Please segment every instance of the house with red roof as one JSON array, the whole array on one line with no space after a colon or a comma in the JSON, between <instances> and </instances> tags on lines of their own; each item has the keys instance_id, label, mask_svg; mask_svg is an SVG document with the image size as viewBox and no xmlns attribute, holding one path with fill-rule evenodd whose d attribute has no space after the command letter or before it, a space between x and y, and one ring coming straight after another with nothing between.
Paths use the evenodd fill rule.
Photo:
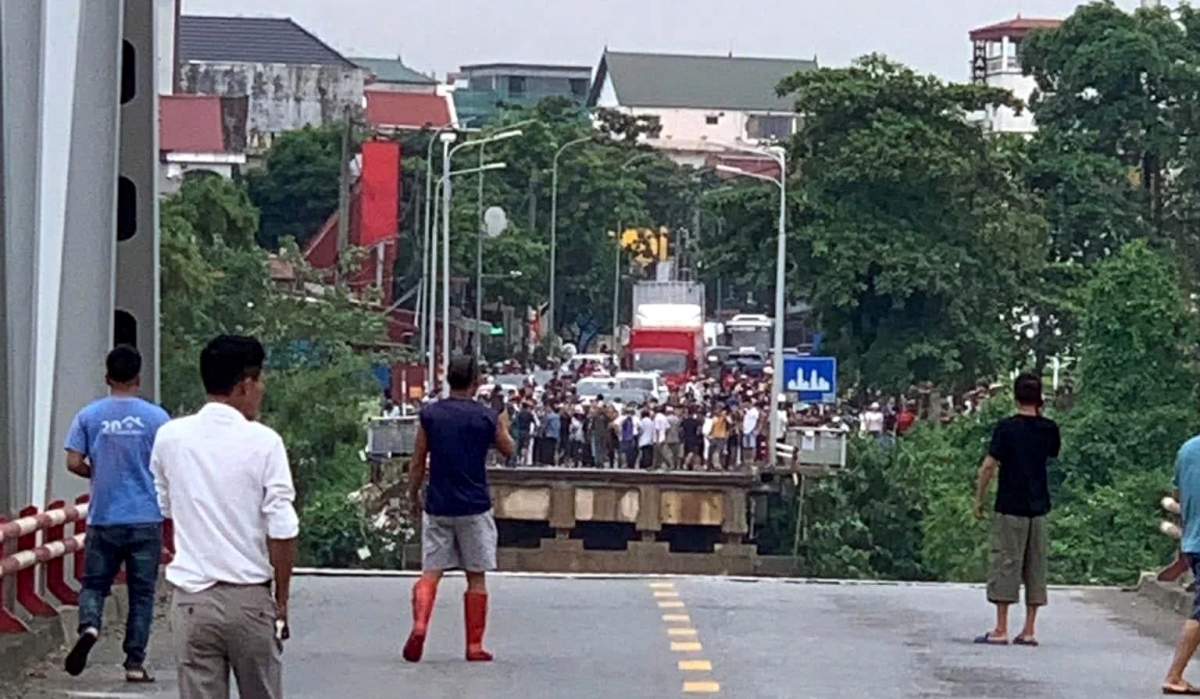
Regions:
<instances>
[{"instance_id":1,"label":"house with red roof","mask_svg":"<svg viewBox=\"0 0 1200 699\"><path fill-rule=\"evenodd\" d=\"M199 171L212 173L230 179L238 167L246 164L246 124L248 104L246 97L224 97L213 95L164 94L159 97L159 111L160 193L167 194L177 191L186 173Z\"/></svg>"},{"instance_id":2,"label":"house with red roof","mask_svg":"<svg viewBox=\"0 0 1200 699\"><path fill-rule=\"evenodd\" d=\"M971 70L972 81L978 84L1007 89L1027 104L1036 87L1034 79L1023 74L1019 56L1020 45L1031 32L1057 29L1062 24L1062 20L1026 18L1019 15L1014 19L981 27L969 32L969 38L973 47ZM992 132L1030 134L1037 130L1032 113L1027 109L1019 112L1007 107L1000 107L989 111L980 118Z\"/></svg>"}]
</instances>

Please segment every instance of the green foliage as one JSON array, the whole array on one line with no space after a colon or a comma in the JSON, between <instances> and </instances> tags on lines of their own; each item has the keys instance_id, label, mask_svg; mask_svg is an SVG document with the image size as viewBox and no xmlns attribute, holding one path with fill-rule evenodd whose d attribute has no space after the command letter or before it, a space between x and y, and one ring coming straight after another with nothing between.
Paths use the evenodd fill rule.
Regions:
<instances>
[{"instance_id":1,"label":"green foliage","mask_svg":"<svg viewBox=\"0 0 1200 699\"><path fill-rule=\"evenodd\" d=\"M281 134L269 150L262 168L248 172L245 179L250 198L261 213L261 225L256 238L262 246L270 250L276 249L285 238L292 238L303 245L338 208L344 126L335 125L319 127L306 126L302 129ZM352 154L358 145L353 140L350 144Z\"/></svg>"},{"instance_id":2,"label":"green foliage","mask_svg":"<svg viewBox=\"0 0 1200 699\"><path fill-rule=\"evenodd\" d=\"M267 392L261 419L279 432L287 445L299 502L305 514L303 546L311 562L322 565L346 560L344 540L321 528L323 513L345 514L346 495L362 484L366 468L357 454L365 438L361 405L374 399L378 390L370 373L371 361L384 359L362 351L384 336L381 317L342 288L317 285L318 275L303 262L294 243L284 240L280 261L290 263L297 280L287 287L270 279L267 253L254 243L258 214L239 185L219 178L187 178L180 191L162 202L162 389L164 406L175 415L200 408L205 399L198 375L198 358L203 344L219 333L255 334L268 349ZM342 520L341 527L358 526L359 517ZM352 553L364 543L355 537Z\"/></svg>"},{"instance_id":3,"label":"green foliage","mask_svg":"<svg viewBox=\"0 0 1200 699\"><path fill-rule=\"evenodd\" d=\"M778 92L793 95L806 118L791 147L800 175L790 184L798 191L791 207L789 294L806 299L814 308L827 341L848 374L872 389L899 390L927 380L953 388L968 386L1005 366L1008 315L1022 300L1025 285L1041 268L1045 227L1031 197L1010 174L1024 165L1025 152L1020 142L987 138L966 115L996 105L1021 106L1005 91L974 85L947 84L874 55L845 68L799 73L783 80ZM754 212L766 212L761 199L754 203Z\"/></svg>"}]
</instances>

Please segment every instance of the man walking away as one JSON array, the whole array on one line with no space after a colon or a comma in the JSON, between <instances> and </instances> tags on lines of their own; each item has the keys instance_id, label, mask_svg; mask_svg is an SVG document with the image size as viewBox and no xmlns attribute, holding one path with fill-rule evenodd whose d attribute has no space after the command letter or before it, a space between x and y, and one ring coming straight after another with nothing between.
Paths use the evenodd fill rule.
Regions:
<instances>
[{"instance_id":1,"label":"man walking away","mask_svg":"<svg viewBox=\"0 0 1200 699\"><path fill-rule=\"evenodd\" d=\"M84 558L85 572L79 600L79 636L64 665L70 675L81 674L99 634L105 602L120 567L125 565L129 603L124 645L126 681L131 682L153 682L144 665L152 621L162 539L162 517L155 491L149 460L157 431L170 419L164 410L139 397L141 358L136 348L122 344L111 351L106 358L106 380L111 394L85 407L74 419L66 440L67 466L72 473L90 480L90 500Z\"/></svg>"},{"instance_id":2,"label":"man walking away","mask_svg":"<svg viewBox=\"0 0 1200 699\"><path fill-rule=\"evenodd\" d=\"M1200 437L1193 437L1183 444L1177 455L1174 479L1174 497L1180 504L1183 533L1180 540L1180 547L1190 566L1194 578L1200 579ZM1200 588L1198 588L1189 617L1183 624L1174 657L1162 686L1162 693L1177 695L1200 695L1200 689L1185 680L1183 675L1188 663L1200 645Z\"/></svg>"},{"instance_id":3,"label":"man walking away","mask_svg":"<svg viewBox=\"0 0 1200 699\"><path fill-rule=\"evenodd\" d=\"M654 463L654 447L656 440L656 431L655 424L649 409L643 409L638 424L638 432L637 439L639 458L639 465L642 470L652 470Z\"/></svg>"},{"instance_id":4,"label":"man walking away","mask_svg":"<svg viewBox=\"0 0 1200 699\"><path fill-rule=\"evenodd\" d=\"M413 628L402 652L405 661L420 661L439 584L446 570L461 569L466 572L467 588L464 597L464 613L467 661L490 661L494 657L483 648L489 602L484 573L496 569L497 530L493 517L485 461L493 445L505 457L511 456L516 448L505 417L498 418L471 399L479 384L478 368L472 356L456 356L448 365L449 397L422 411L410 470L409 496L416 516L422 518L422 574L412 590ZM424 500L421 491L428 473L429 481Z\"/></svg>"},{"instance_id":5,"label":"man walking away","mask_svg":"<svg viewBox=\"0 0 1200 699\"><path fill-rule=\"evenodd\" d=\"M174 518L176 555L167 568L167 580L175 587L171 620L176 642L180 699L229 699L231 671L242 699L279 699L283 697L282 666L283 643L288 637L287 612L299 525L294 506L295 491L283 440L275 431L256 421L265 391L263 372L264 348L254 337L220 336L211 341L200 354L200 372L208 402L196 414L171 421L160 430L153 452L152 465L163 515Z\"/></svg>"},{"instance_id":6,"label":"man walking away","mask_svg":"<svg viewBox=\"0 0 1200 699\"><path fill-rule=\"evenodd\" d=\"M1043 402L1041 380L1034 375L1023 372L1013 384L1018 413L999 422L994 429L988 451L979 470L975 500L975 515L982 518L984 501L990 481L999 469L992 537L992 565L987 588L987 599L995 605L997 622L993 630L975 639L975 643L1004 645L1009 642L1007 623L1009 606L1018 602L1019 587L1023 584L1025 589L1026 615L1023 629L1013 641L1017 645L1036 646L1035 623L1038 609L1047 603L1045 516L1051 509L1048 484L1048 464L1060 454L1060 435L1057 423L1040 415Z\"/></svg>"}]
</instances>

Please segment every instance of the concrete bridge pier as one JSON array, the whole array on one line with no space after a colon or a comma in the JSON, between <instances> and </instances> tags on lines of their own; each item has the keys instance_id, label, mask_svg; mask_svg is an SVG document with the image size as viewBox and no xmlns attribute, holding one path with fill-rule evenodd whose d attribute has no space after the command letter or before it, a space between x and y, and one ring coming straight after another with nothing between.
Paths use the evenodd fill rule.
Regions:
<instances>
[{"instance_id":1,"label":"concrete bridge pier","mask_svg":"<svg viewBox=\"0 0 1200 699\"><path fill-rule=\"evenodd\" d=\"M489 473L498 526L543 523L551 535L541 539L536 546L501 547L501 569L550 572L612 573L753 574L757 559L755 547L742 542L748 531L747 495L755 480L750 474L535 468L496 468ZM607 545L588 546L597 533ZM621 547L611 545L620 539Z\"/></svg>"}]
</instances>

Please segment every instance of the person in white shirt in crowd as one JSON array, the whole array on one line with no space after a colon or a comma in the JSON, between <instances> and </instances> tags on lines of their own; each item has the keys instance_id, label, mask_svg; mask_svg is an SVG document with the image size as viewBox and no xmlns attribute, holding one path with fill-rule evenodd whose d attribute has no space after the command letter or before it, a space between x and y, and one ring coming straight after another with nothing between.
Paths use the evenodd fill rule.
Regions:
<instances>
[{"instance_id":1,"label":"person in white shirt in crowd","mask_svg":"<svg viewBox=\"0 0 1200 699\"><path fill-rule=\"evenodd\" d=\"M653 468L654 460L654 448L656 431L654 422L648 409L644 409L638 422L637 440L639 456L639 465L642 470L649 470Z\"/></svg>"},{"instance_id":2,"label":"person in white shirt in crowd","mask_svg":"<svg viewBox=\"0 0 1200 699\"><path fill-rule=\"evenodd\" d=\"M758 425L760 416L759 408L752 402L744 412L742 417L741 442L742 457L743 461L748 461L753 460L755 453Z\"/></svg>"},{"instance_id":3,"label":"person in white shirt in crowd","mask_svg":"<svg viewBox=\"0 0 1200 699\"><path fill-rule=\"evenodd\" d=\"M241 699L280 699L283 695L282 670L283 643L289 637L288 604L299 525L294 507L295 491L283 440L274 430L256 421L265 391L263 372L265 348L253 337L221 335L210 342L200 354L200 372L208 401L196 414L171 421L159 429L150 460L163 517L174 519L176 554L166 571L166 579L174 588L171 610L177 657L179 699L229 699L231 671Z\"/></svg>"},{"instance_id":4,"label":"person in white shirt in crowd","mask_svg":"<svg viewBox=\"0 0 1200 699\"><path fill-rule=\"evenodd\" d=\"M658 406L653 417L654 437L654 467L658 469L663 469L668 467L668 463L669 457L667 453L666 446L667 431L670 427L670 423L666 416L664 406Z\"/></svg>"},{"instance_id":5,"label":"person in white shirt in crowd","mask_svg":"<svg viewBox=\"0 0 1200 699\"><path fill-rule=\"evenodd\" d=\"M878 402L873 402L869 407L867 411L863 413L861 425L861 431L876 437L882 437L884 430L884 415Z\"/></svg>"}]
</instances>

